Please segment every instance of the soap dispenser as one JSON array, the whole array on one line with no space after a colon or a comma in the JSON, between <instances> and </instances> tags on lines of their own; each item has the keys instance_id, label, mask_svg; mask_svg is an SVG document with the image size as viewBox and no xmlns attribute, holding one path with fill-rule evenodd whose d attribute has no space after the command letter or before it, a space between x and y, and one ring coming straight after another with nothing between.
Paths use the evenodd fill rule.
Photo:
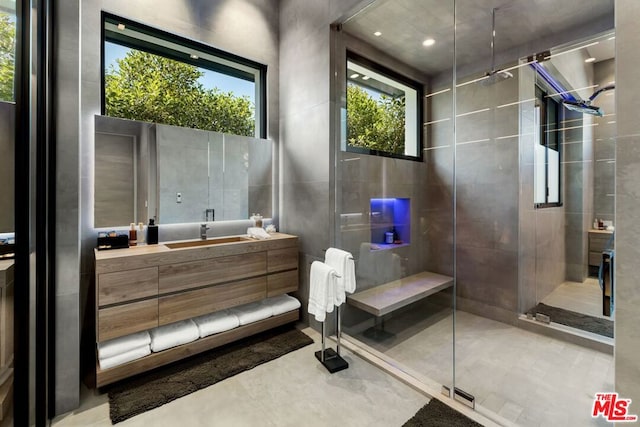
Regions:
<instances>
[{"instance_id":1,"label":"soap dispenser","mask_svg":"<svg viewBox=\"0 0 640 427\"><path fill-rule=\"evenodd\" d=\"M145 244L145 234L144 225L141 221L140 223L138 223L137 243L138 245L142 244Z\"/></svg>"},{"instance_id":2,"label":"soap dispenser","mask_svg":"<svg viewBox=\"0 0 640 427\"><path fill-rule=\"evenodd\" d=\"M149 221L149 224L147 228L147 244L157 244L158 242L158 227L159 226L155 225L155 221L152 217Z\"/></svg>"}]
</instances>

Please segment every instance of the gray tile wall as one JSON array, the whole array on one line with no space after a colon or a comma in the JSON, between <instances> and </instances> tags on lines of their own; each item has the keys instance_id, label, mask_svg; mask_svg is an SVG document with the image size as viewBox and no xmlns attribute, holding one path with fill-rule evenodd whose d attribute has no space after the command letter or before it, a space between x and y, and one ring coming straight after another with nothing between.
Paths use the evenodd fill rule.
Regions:
<instances>
[{"instance_id":1,"label":"gray tile wall","mask_svg":"<svg viewBox=\"0 0 640 427\"><path fill-rule=\"evenodd\" d=\"M330 94L332 70L330 24L349 13L354 7L370 2L357 0L342 1L282 0L280 6L280 142L278 158L280 168L279 183L279 195L280 215L278 219L279 230L300 236L300 296L304 308L308 300L309 276L309 266L314 259L324 259L324 250L334 243L333 233L334 221L334 180L331 166L334 158L334 131L331 119L335 101Z\"/></svg>"},{"instance_id":2,"label":"gray tile wall","mask_svg":"<svg viewBox=\"0 0 640 427\"><path fill-rule=\"evenodd\" d=\"M593 139L590 125L592 120L590 116L565 109L565 123L575 124L582 120L583 127L564 131L563 160L564 164L563 171L564 228L558 231L564 232L565 244L564 264L566 262L565 273L560 281L568 280L581 283L587 276L588 237L585 225L585 218L591 218L593 207ZM555 288L555 286L548 286L538 293L539 300L543 298ZM561 127L574 127L562 123Z\"/></svg>"},{"instance_id":3,"label":"gray tile wall","mask_svg":"<svg viewBox=\"0 0 640 427\"><path fill-rule=\"evenodd\" d=\"M616 14L616 115L617 119L616 164L615 178L616 186L616 216L615 297L616 305L615 336L616 340L615 359L615 389L622 397L634 400L631 409L633 414L640 414L640 365L637 360L640 349L640 288L637 283L640 272L640 245L640 228L638 224L638 214L640 210L640 146L638 112L640 108L640 83L637 76L637 70L640 65L640 28L637 23L640 12L640 3L632 0L615 0Z\"/></svg>"},{"instance_id":4,"label":"gray tile wall","mask_svg":"<svg viewBox=\"0 0 640 427\"><path fill-rule=\"evenodd\" d=\"M613 221L615 214L615 161L616 113L615 109L616 99L616 90L605 92L599 95L594 103L604 110L604 117L594 117L594 123L598 124L594 128L595 149L594 158L594 187L593 202L594 208L593 217L600 219ZM598 84L600 88L615 80L615 58L594 64L594 84Z\"/></svg>"},{"instance_id":5,"label":"gray tile wall","mask_svg":"<svg viewBox=\"0 0 640 427\"><path fill-rule=\"evenodd\" d=\"M0 209L0 233L11 233L15 231L14 224L14 180L15 170L14 166L15 114L15 104L6 102L0 102L0 159L2 159L0 166L0 200L2 204L2 209Z\"/></svg>"},{"instance_id":6,"label":"gray tile wall","mask_svg":"<svg viewBox=\"0 0 640 427\"><path fill-rule=\"evenodd\" d=\"M490 86L484 86L476 83L462 86L457 88L456 121L456 246L457 300L461 309L470 308L478 303L493 311L507 310L515 313L518 307L518 259L519 141L517 136L520 132L518 104L497 108L504 104L510 104L519 100L519 78L515 77Z\"/></svg>"},{"instance_id":7,"label":"gray tile wall","mask_svg":"<svg viewBox=\"0 0 640 427\"><path fill-rule=\"evenodd\" d=\"M85 176L81 173L82 155L82 133L80 116L81 94L80 88L81 74L80 21L80 2L76 0L54 4L57 50L56 55L55 110L56 134L56 248L55 305L56 315L55 330L56 336L54 353L55 361L54 383L55 387L55 413L62 413L77 407L79 403L80 363L80 321L85 305L80 303L87 290L80 286L82 270L80 254L81 230L81 190ZM98 58L93 64L100 64ZM93 221L93 212L89 220Z\"/></svg>"},{"instance_id":8,"label":"gray tile wall","mask_svg":"<svg viewBox=\"0 0 640 427\"><path fill-rule=\"evenodd\" d=\"M93 328L87 297L93 274L92 254L96 232L93 226L93 213L94 115L100 114L100 12L103 10L197 40L267 65L268 123L268 139L279 141L279 4L272 0L234 0L230 1L180 0L144 0L133 2L126 0L86 0L80 5L79 1L56 3L57 69L57 166L57 268L56 311L58 315L56 349L56 403L55 412L59 414L77 407L79 402L80 366L80 330ZM160 228L160 234L176 236L196 230L198 225ZM211 234L245 229L248 221L216 226ZM83 353L87 359L91 358L90 344ZM86 359L87 366L91 366L91 361Z\"/></svg>"}]
</instances>

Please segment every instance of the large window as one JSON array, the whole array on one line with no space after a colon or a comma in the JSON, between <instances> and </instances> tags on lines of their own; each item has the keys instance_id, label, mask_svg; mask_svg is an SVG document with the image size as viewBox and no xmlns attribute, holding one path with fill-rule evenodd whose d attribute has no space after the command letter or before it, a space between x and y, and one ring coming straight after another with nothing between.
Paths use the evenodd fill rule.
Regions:
<instances>
[{"instance_id":1,"label":"large window","mask_svg":"<svg viewBox=\"0 0 640 427\"><path fill-rule=\"evenodd\" d=\"M420 123L421 111L421 86L416 82L411 81L392 71L352 53L347 54L347 111L346 134L346 150L355 152L416 160L422 159Z\"/></svg>"},{"instance_id":2,"label":"large window","mask_svg":"<svg viewBox=\"0 0 640 427\"><path fill-rule=\"evenodd\" d=\"M553 99L541 88L536 85L535 126L535 161L534 182L535 204L537 208L561 206L561 161L562 153L560 137L560 116L561 110L557 102Z\"/></svg>"},{"instance_id":3,"label":"large window","mask_svg":"<svg viewBox=\"0 0 640 427\"><path fill-rule=\"evenodd\" d=\"M211 47L206 45L112 15L103 13L103 114L115 117L194 128L247 136L266 137L266 66Z\"/></svg>"},{"instance_id":4,"label":"large window","mask_svg":"<svg viewBox=\"0 0 640 427\"><path fill-rule=\"evenodd\" d=\"M16 37L16 21L15 10L10 7L10 3L5 4L0 1L0 101L14 102L14 79L15 59Z\"/></svg>"}]
</instances>

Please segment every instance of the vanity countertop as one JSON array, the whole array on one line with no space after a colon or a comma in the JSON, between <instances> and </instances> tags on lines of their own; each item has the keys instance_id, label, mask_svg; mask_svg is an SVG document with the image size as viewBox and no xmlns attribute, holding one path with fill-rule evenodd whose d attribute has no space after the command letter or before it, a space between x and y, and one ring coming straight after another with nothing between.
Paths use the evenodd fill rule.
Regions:
<instances>
[{"instance_id":1,"label":"vanity countertop","mask_svg":"<svg viewBox=\"0 0 640 427\"><path fill-rule=\"evenodd\" d=\"M604 230L594 229L590 229L589 232L590 233L606 234L610 235L614 233L614 231L612 230Z\"/></svg>"},{"instance_id":2,"label":"vanity countertop","mask_svg":"<svg viewBox=\"0 0 640 427\"><path fill-rule=\"evenodd\" d=\"M201 242L197 239L165 242L149 245L132 246L128 248L104 250L95 249L95 254L96 260L109 260L127 257L151 255L178 254L182 252L216 248L228 248L232 246L243 245L253 245L292 239L297 239L297 236L281 233L272 233L270 239L259 240L249 238L245 235L212 237L207 239L212 241L211 245L206 245L172 249L165 245L184 242ZM212 243L218 239L230 238L228 237L243 237L246 239L238 242L216 243Z\"/></svg>"},{"instance_id":3,"label":"vanity countertop","mask_svg":"<svg viewBox=\"0 0 640 427\"><path fill-rule=\"evenodd\" d=\"M0 260L0 272L4 272L14 265L14 259L8 259L4 260Z\"/></svg>"}]
</instances>

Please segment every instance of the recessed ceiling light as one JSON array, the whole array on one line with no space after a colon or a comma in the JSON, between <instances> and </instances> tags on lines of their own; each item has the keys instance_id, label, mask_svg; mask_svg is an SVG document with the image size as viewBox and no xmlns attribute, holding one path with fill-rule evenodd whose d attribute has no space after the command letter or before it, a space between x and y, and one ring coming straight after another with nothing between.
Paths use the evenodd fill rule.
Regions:
<instances>
[{"instance_id":1,"label":"recessed ceiling light","mask_svg":"<svg viewBox=\"0 0 640 427\"><path fill-rule=\"evenodd\" d=\"M382 35L383 34L379 31L375 31L377 32L374 32L374 36L378 37Z\"/></svg>"},{"instance_id":2,"label":"recessed ceiling light","mask_svg":"<svg viewBox=\"0 0 640 427\"><path fill-rule=\"evenodd\" d=\"M350 78L353 79L358 78L360 75L358 73L354 73L350 75Z\"/></svg>"},{"instance_id":3,"label":"recessed ceiling light","mask_svg":"<svg viewBox=\"0 0 640 427\"><path fill-rule=\"evenodd\" d=\"M364 80L368 80L371 78L368 76L363 76L362 79Z\"/></svg>"},{"instance_id":4,"label":"recessed ceiling light","mask_svg":"<svg viewBox=\"0 0 640 427\"><path fill-rule=\"evenodd\" d=\"M117 28L120 30L124 30L126 28L125 25L126 24L120 23L117 26Z\"/></svg>"},{"instance_id":5,"label":"recessed ceiling light","mask_svg":"<svg viewBox=\"0 0 640 427\"><path fill-rule=\"evenodd\" d=\"M591 57L584 60L586 61L584 62L589 63L593 62L597 59L593 57Z\"/></svg>"},{"instance_id":6,"label":"recessed ceiling light","mask_svg":"<svg viewBox=\"0 0 640 427\"><path fill-rule=\"evenodd\" d=\"M428 38L422 42L423 46L431 46L435 44L435 40L431 38Z\"/></svg>"},{"instance_id":7,"label":"recessed ceiling light","mask_svg":"<svg viewBox=\"0 0 640 427\"><path fill-rule=\"evenodd\" d=\"M199 56L195 54L191 54L190 57L193 59L198 59L199 57Z\"/></svg>"}]
</instances>

